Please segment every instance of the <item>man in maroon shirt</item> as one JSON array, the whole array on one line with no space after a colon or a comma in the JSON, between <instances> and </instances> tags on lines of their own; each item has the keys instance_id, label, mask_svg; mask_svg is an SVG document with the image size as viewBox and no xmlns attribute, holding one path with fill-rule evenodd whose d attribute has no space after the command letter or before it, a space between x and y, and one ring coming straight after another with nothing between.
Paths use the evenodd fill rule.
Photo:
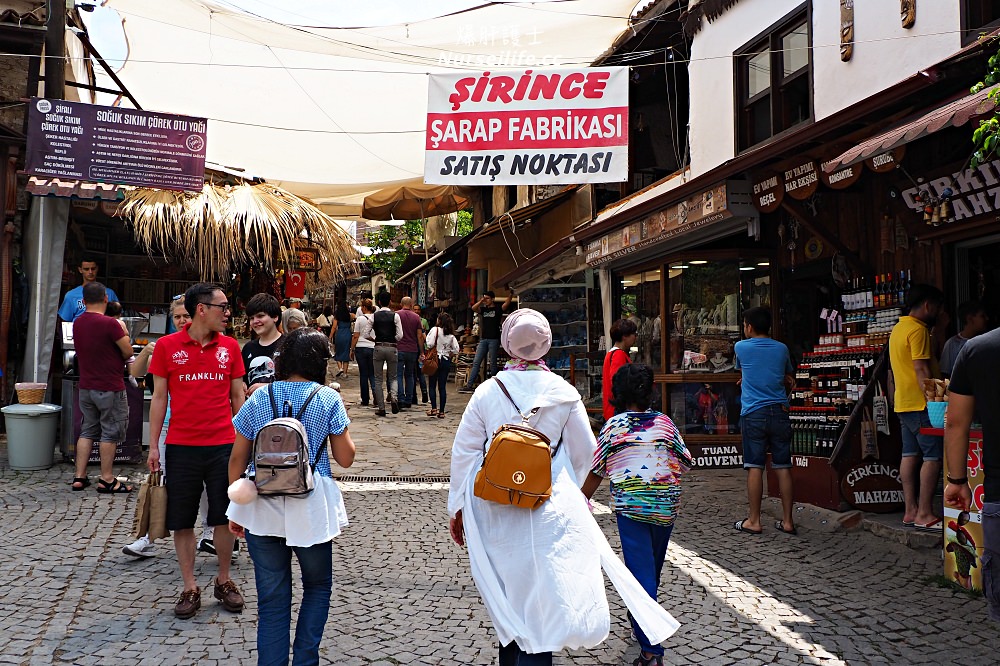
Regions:
<instances>
[{"instance_id":1,"label":"man in maroon shirt","mask_svg":"<svg viewBox=\"0 0 1000 666\"><path fill-rule=\"evenodd\" d=\"M165 476L167 491L166 528L172 531L184 588L174 611L177 617L184 619L195 616L202 603L194 572L196 547L194 530L203 489L208 497L208 525L214 527L214 543L218 559L218 574L214 582L214 595L228 611L241 612L244 606L242 594L229 575L231 553L235 536L228 530L228 464L235 436L232 418L244 402L244 364L237 340L222 334L229 320L231 308L224 291L216 285L201 283L189 288L185 294L185 308L193 319L183 329L158 340L149 369L155 378L149 421L151 442L159 441L169 396L171 404L171 417L166 438L166 465ZM148 465L151 471L158 471L161 465L158 446L150 446Z\"/></svg>"},{"instance_id":2,"label":"man in maroon shirt","mask_svg":"<svg viewBox=\"0 0 1000 666\"><path fill-rule=\"evenodd\" d=\"M400 309L398 313L403 331L403 337L397 342L398 360L397 381L399 394L400 409L406 409L416 403L416 377L419 353L423 348L423 339L422 324L419 316L412 311L412 297L403 297L400 302Z\"/></svg>"},{"instance_id":3,"label":"man in maroon shirt","mask_svg":"<svg viewBox=\"0 0 1000 666\"><path fill-rule=\"evenodd\" d=\"M86 472L94 440L99 441L101 472L97 489L99 493L129 493L133 488L118 480L112 472L117 443L124 440L128 421L128 407L124 383L125 362L134 355L129 338L117 320L104 314L108 303L107 290L103 284L93 281L83 286L84 312L73 321L73 332L80 378L78 395L83 424L76 448L75 477L72 486L73 491L81 491L90 485Z\"/></svg>"}]
</instances>

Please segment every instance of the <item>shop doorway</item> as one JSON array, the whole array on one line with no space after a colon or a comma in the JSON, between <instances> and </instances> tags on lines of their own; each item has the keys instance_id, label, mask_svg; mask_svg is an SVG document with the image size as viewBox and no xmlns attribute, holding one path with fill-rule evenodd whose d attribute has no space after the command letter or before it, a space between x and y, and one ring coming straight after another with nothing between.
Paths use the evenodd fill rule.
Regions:
<instances>
[{"instance_id":1,"label":"shop doorway","mask_svg":"<svg viewBox=\"0 0 1000 666\"><path fill-rule=\"evenodd\" d=\"M1000 321L1000 234L959 243L954 246L954 274L956 278L954 288L955 306L970 300L976 300L983 304L989 317L989 328L995 328Z\"/></svg>"}]
</instances>

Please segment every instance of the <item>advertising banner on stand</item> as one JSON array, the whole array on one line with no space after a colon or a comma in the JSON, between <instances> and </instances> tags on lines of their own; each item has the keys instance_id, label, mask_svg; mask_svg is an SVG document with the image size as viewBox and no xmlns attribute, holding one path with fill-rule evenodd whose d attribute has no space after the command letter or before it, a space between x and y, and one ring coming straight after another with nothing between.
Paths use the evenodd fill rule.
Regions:
<instances>
[{"instance_id":1,"label":"advertising banner on stand","mask_svg":"<svg viewBox=\"0 0 1000 666\"><path fill-rule=\"evenodd\" d=\"M37 177L60 178L183 191L201 191L204 184L207 120L200 118L86 104L55 99L32 98L29 107L25 172Z\"/></svg>"},{"instance_id":2,"label":"advertising banner on stand","mask_svg":"<svg viewBox=\"0 0 1000 666\"><path fill-rule=\"evenodd\" d=\"M624 182L628 175L628 68L621 67L436 74L430 74L425 154L425 183L432 184L489 185L516 184L562 184Z\"/></svg>"}]
</instances>

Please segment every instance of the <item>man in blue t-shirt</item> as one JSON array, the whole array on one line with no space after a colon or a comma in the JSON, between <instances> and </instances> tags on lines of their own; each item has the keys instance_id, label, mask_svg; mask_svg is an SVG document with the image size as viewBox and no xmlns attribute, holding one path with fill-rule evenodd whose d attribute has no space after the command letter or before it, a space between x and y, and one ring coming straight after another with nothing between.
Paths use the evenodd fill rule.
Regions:
<instances>
[{"instance_id":1,"label":"man in blue t-shirt","mask_svg":"<svg viewBox=\"0 0 1000 666\"><path fill-rule=\"evenodd\" d=\"M772 319L769 309L754 307L745 311L743 317L743 331L746 338L735 344L736 367L741 373L741 428L743 443L744 468L748 471L747 488L750 508L748 517L735 523L735 530L756 535L762 532L760 512L763 494L763 475L768 453L771 452L771 466L777 476L783 509L783 520L776 521L774 529L795 535L796 531L792 515L793 501L793 488L791 474L791 444L792 432L789 414L788 390L794 383L794 371L787 346L770 338Z\"/></svg>"},{"instance_id":2,"label":"man in blue t-shirt","mask_svg":"<svg viewBox=\"0 0 1000 666\"><path fill-rule=\"evenodd\" d=\"M98 272L98 264L92 257L84 256L78 267L78 271L82 275L83 283L79 286L68 291L65 295L58 311L59 318L63 321L71 323L86 310L83 298L83 288L88 284L97 280ZM119 298L112 288L106 288L108 303L120 302Z\"/></svg>"}]
</instances>

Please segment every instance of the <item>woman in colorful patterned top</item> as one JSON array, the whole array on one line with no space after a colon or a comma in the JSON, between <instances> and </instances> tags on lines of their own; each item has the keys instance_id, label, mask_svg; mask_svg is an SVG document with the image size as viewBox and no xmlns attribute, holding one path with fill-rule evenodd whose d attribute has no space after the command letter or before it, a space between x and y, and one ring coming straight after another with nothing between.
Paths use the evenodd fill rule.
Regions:
<instances>
[{"instance_id":1,"label":"woman in colorful patterned top","mask_svg":"<svg viewBox=\"0 0 1000 666\"><path fill-rule=\"evenodd\" d=\"M583 488L584 495L591 497L604 479L609 477L613 510L616 514L625 564L652 598L656 599L660 576L680 496L680 477L692 464L691 456L674 424L669 417L650 408L653 396L653 370L646 364L628 364L620 368L612 379L612 401L616 414L606 422L598 437L594 463ZM663 647L650 642L633 620L632 625L641 647L641 656L633 662L633 666L662 665Z\"/></svg>"}]
</instances>

